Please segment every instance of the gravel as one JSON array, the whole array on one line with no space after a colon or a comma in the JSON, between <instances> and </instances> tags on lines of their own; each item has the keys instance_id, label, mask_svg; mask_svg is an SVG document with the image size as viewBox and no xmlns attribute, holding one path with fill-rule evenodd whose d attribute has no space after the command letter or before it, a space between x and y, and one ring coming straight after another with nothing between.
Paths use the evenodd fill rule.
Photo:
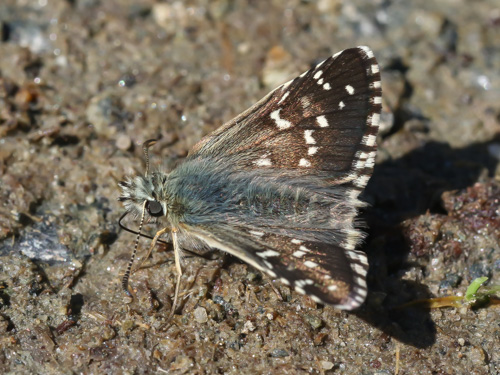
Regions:
<instances>
[{"instance_id":1,"label":"gravel","mask_svg":"<svg viewBox=\"0 0 500 375\"><path fill-rule=\"evenodd\" d=\"M500 374L498 303L474 309L465 306L429 310L401 305L417 300L448 295L462 295L474 277L489 276L487 287L500 284L500 172L498 152L500 136L500 9L494 1L402 1L341 0L252 2L212 1L170 2L110 0L48 1L2 0L0 12L0 373L17 374L89 373L254 374L395 374L487 374ZM117 182L129 175L145 172L141 144L151 138L159 139L151 154L154 167L167 170L183 159L200 138L254 103L271 89L337 51L356 45L370 45L382 68L384 103L376 169L363 198L371 204L362 214L370 233L363 247L370 257L369 296L362 308L350 314L322 306L276 282L282 301L265 278L257 277L251 267L217 251L203 257L186 257L180 307L169 323L176 275L171 246L160 244L142 269L132 274L133 300L123 295L120 282L136 237L119 229L118 220L123 211L118 201ZM140 256L144 256L148 241L140 241Z\"/></svg>"}]
</instances>

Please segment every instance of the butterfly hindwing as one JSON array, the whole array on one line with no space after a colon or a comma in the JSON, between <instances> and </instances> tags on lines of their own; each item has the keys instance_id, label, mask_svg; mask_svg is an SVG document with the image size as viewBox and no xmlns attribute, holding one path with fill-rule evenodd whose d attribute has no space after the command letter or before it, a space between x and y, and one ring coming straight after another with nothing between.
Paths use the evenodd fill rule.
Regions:
<instances>
[{"instance_id":1,"label":"butterfly hindwing","mask_svg":"<svg viewBox=\"0 0 500 375\"><path fill-rule=\"evenodd\" d=\"M368 269L368 262L365 254L359 251L346 251L343 247L319 242L295 238L274 233L268 233L246 227L237 227L225 225L208 225L188 228L188 232L212 246L225 251L240 258L249 264L275 278L302 294L310 295L315 302L330 304L341 309L353 309L359 306L364 300L367 294L365 277Z\"/></svg>"}]
</instances>

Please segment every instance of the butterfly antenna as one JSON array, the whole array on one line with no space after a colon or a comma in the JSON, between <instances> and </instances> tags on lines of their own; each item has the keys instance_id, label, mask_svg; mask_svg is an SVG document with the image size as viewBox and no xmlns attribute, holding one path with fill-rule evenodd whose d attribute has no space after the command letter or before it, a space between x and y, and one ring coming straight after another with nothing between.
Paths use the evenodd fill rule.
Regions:
<instances>
[{"instance_id":1,"label":"butterfly antenna","mask_svg":"<svg viewBox=\"0 0 500 375\"><path fill-rule=\"evenodd\" d=\"M145 141L143 144L143 151L145 156L146 166L146 170L145 175L147 178L149 171L149 165L150 167L149 160L149 148L153 146L157 143L157 140L153 139L152 139Z\"/></svg>"},{"instance_id":2,"label":"butterfly antenna","mask_svg":"<svg viewBox=\"0 0 500 375\"><path fill-rule=\"evenodd\" d=\"M135 259L138 247L140 237L145 215L145 209L147 201L145 201L143 205L141 219L133 252L130 258L126 271L122 280L122 287L125 292L128 296L132 297L132 295L129 289L129 280L132 266Z\"/></svg>"}]
</instances>

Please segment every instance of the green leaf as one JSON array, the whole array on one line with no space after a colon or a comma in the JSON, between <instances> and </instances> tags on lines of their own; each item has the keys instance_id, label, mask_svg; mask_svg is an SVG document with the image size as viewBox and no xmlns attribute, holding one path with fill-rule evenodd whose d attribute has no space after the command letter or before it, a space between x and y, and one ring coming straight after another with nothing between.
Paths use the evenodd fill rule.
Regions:
<instances>
[{"instance_id":1,"label":"green leaf","mask_svg":"<svg viewBox=\"0 0 500 375\"><path fill-rule=\"evenodd\" d=\"M488 277L481 277L474 280L473 280L467 289L467 290L465 294L465 300L469 302L473 302L477 297L477 292L480 287L488 280Z\"/></svg>"}]
</instances>

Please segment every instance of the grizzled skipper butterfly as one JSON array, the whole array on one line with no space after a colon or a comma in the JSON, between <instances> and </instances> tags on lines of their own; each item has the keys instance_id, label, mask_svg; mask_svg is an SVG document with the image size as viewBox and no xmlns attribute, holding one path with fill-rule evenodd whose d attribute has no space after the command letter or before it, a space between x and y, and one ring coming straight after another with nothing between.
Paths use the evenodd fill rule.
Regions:
<instances>
[{"instance_id":1,"label":"grizzled skipper butterfly","mask_svg":"<svg viewBox=\"0 0 500 375\"><path fill-rule=\"evenodd\" d=\"M357 210L364 205L358 198L371 176L376 156L376 139L382 103L379 66L371 50L365 46L342 50L296 78L280 86L250 108L201 140L191 151L183 163L169 173L149 172L149 166L145 175L128 178L119 184L122 190L120 199L128 212L141 216L140 233L145 218L161 218L167 224L154 237L150 251L162 235L167 234L172 239L178 276L172 314L176 304L182 270L181 257L183 243L193 239L231 254L318 302L349 310L362 304L367 294L366 278L368 267L367 256L356 248L365 235L356 227ZM128 279L137 248L137 242L123 281L124 290L128 293ZM154 142L145 143L146 157L148 148Z\"/></svg>"}]
</instances>

